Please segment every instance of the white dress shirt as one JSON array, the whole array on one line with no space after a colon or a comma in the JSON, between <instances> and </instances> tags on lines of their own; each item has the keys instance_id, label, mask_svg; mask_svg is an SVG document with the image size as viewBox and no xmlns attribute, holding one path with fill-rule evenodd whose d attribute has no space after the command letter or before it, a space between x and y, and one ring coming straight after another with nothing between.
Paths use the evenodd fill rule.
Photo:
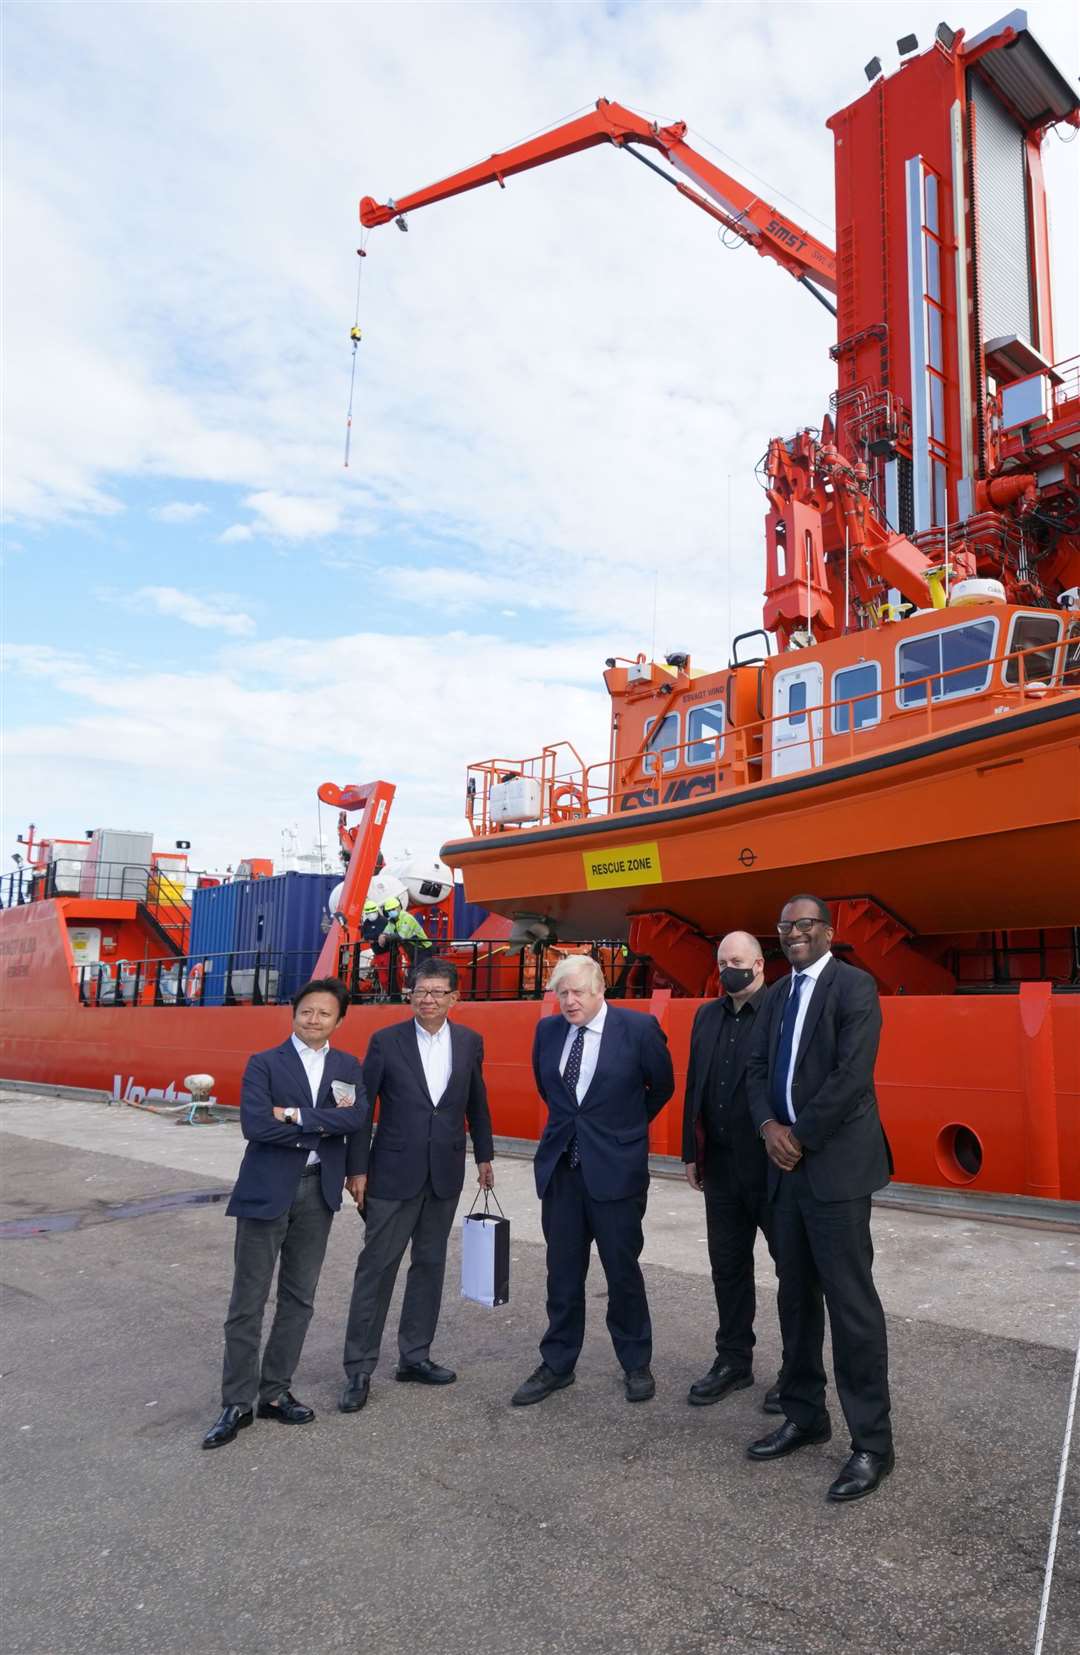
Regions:
<instances>
[{"instance_id":1,"label":"white dress shirt","mask_svg":"<svg viewBox=\"0 0 1080 1655\"><path fill-rule=\"evenodd\" d=\"M792 1083L797 1062L804 1023L817 979L833 956L827 951L822 957L800 972L792 971L792 984L797 975L807 980L800 985L800 999L793 1034L790 1060L785 1086L786 1107L791 1123L796 1124L796 1114L792 1098Z\"/></svg>"},{"instance_id":2,"label":"white dress shirt","mask_svg":"<svg viewBox=\"0 0 1080 1655\"><path fill-rule=\"evenodd\" d=\"M417 1044L427 1086L433 1105L437 1107L448 1085L452 1068L452 1047L449 1021L445 1020L438 1031L430 1033L414 1020Z\"/></svg>"},{"instance_id":3,"label":"white dress shirt","mask_svg":"<svg viewBox=\"0 0 1080 1655\"><path fill-rule=\"evenodd\" d=\"M564 1073L572 1045L580 1027L586 1031L576 1091L576 1101L580 1107L594 1076L598 1060L602 1033L608 1009L605 1001L593 1019L585 1025L569 1025L559 1065L560 1074Z\"/></svg>"},{"instance_id":4,"label":"white dress shirt","mask_svg":"<svg viewBox=\"0 0 1080 1655\"><path fill-rule=\"evenodd\" d=\"M326 1056L330 1049L328 1040L321 1048L313 1049L292 1033L291 1039L304 1067L311 1093L312 1108L316 1106L324 1072ZM310 1166L318 1164L320 1158L316 1152L310 1151L306 1165Z\"/></svg>"}]
</instances>

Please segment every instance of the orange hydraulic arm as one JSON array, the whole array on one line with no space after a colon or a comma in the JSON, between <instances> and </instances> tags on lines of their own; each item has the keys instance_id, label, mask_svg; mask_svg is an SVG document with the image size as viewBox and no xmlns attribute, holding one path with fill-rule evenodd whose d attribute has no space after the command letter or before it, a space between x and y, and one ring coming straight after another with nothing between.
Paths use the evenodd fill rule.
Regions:
<instances>
[{"instance_id":1,"label":"orange hydraulic arm","mask_svg":"<svg viewBox=\"0 0 1080 1655\"><path fill-rule=\"evenodd\" d=\"M344 945L356 942L360 937L363 907L375 869L389 811L395 792L394 786L384 781L341 787L325 782L318 788L318 797L326 804L339 807L341 811L362 810L364 814L351 834L351 853L338 910L327 934L313 973L314 978L339 976L340 951Z\"/></svg>"},{"instance_id":2,"label":"orange hydraulic arm","mask_svg":"<svg viewBox=\"0 0 1080 1655\"><path fill-rule=\"evenodd\" d=\"M674 186L685 197L756 249L761 256L772 258L833 311L818 289L837 292L835 255L832 250L685 143L686 125L681 121L662 128L616 103L600 98L595 110L401 199L381 204L366 196L360 203L360 222L368 229L394 220L405 230L405 213L492 182L505 187L505 178L606 142L626 150ZM633 148L638 143L659 151L696 188L672 176Z\"/></svg>"}]
</instances>

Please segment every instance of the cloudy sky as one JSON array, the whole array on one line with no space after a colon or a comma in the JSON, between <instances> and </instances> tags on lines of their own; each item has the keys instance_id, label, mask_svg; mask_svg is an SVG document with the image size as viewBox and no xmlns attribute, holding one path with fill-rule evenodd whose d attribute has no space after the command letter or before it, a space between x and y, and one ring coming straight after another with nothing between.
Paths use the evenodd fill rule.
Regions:
<instances>
[{"instance_id":1,"label":"cloudy sky","mask_svg":"<svg viewBox=\"0 0 1080 1655\"><path fill-rule=\"evenodd\" d=\"M409 234L372 231L363 268L351 467L342 466L362 196L400 196L606 97L691 127L692 141L823 238L832 241L832 149L823 121L866 87L861 66L876 52L891 69L899 34L930 41L943 0L931 4L30 4L7 1L4 61L4 571L7 644L4 857L29 819L59 838L96 826L153 829L159 845L189 837L201 867L280 852L283 827L314 838L316 785L385 776L399 786L389 848L431 852L460 828L465 764L571 737L589 759L606 755L605 655L688 648L702 665L726 659L728 633L759 622L763 500L752 471L770 436L820 422L830 388L831 318L772 264L720 245L713 223L606 146L413 216ZM1080 350L1076 304L1062 272L1077 269L1076 185L1079 150L1050 137L1047 169L1055 196L1060 358ZM1069 74L1078 59L1074 8L1035 0L1029 26ZM947 18L975 33L1009 8L973 0Z\"/></svg>"}]
</instances>

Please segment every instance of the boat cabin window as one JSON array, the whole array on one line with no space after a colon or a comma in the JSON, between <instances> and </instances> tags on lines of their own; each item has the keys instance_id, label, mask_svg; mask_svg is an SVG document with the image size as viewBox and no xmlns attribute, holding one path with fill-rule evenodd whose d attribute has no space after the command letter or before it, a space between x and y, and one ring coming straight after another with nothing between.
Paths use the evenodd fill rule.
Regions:
<instances>
[{"instance_id":1,"label":"boat cabin window","mask_svg":"<svg viewBox=\"0 0 1080 1655\"><path fill-rule=\"evenodd\" d=\"M1066 686L1073 687L1080 685L1080 619L1074 619L1070 623L1067 635L1065 654L1065 667L1063 675L1063 682Z\"/></svg>"},{"instance_id":2,"label":"boat cabin window","mask_svg":"<svg viewBox=\"0 0 1080 1655\"><path fill-rule=\"evenodd\" d=\"M722 755L725 709L722 701L702 704L689 709L687 715L687 764L694 765L715 763Z\"/></svg>"},{"instance_id":3,"label":"boat cabin window","mask_svg":"<svg viewBox=\"0 0 1080 1655\"><path fill-rule=\"evenodd\" d=\"M1054 679L1056 663L1056 647L1061 635L1061 619L1054 614L1019 614L1013 618L1006 654L1011 656L1020 651L1031 651L1024 654L1022 662L1015 658L1006 660L1004 667L1004 682L1010 685L1035 682L1048 683Z\"/></svg>"},{"instance_id":4,"label":"boat cabin window","mask_svg":"<svg viewBox=\"0 0 1080 1655\"><path fill-rule=\"evenodd\" d=\"M877 724L881 716L879 691L881 679L880 665L874 660L836 671L832 681L832 699L835 704L832 713L833 734L847 733L852 725L856 730Z\"/></svg>"},{"instance_id":5,"label":"boat cabin window","mask_svg":"<svg viewBox=\"0 0 1080 1655\"><path fill-rule=\"evenodd\" d=\"M796 679L787 684L787 705L786 712L781 712L778 716L787 718L788 723L793 726L800 725L806 722L807 692L807 685L805 681Z\"/></svg>"},{"instance_id":6,"label":"boat cabin window","mask_svg":"<svg viewBox=\"0 0 1080 1655\"><path fill-rule=\"evenodd\" d=\"M664 771L675 769L680 761L680 714L671 712L659 720L652 718L645 720L646 752L642 762L643 771L647 774L654 774L656 769L656 753L662 753L661 764Z\"/></svg>"},{"instance_id":7,"label":"boat cabin window","mask_svg":"<svg viewBox=\"0 0 1080 1655\"><path fill-rule=\"evenodd\" d=\"M936 701L976 693L987 688L990 676L990 660L994 653L997 634L997 619L985 619L909 639L898 647L899 704L903 709L925 704L929 687L930 699Z\"/></svg>"}]
</instances>

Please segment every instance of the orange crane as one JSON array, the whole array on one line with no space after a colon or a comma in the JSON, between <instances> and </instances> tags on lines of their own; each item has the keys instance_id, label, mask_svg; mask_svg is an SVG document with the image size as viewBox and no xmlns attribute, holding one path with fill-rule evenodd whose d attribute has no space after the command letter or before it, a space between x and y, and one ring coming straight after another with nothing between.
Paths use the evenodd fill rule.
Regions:
<instances>
[{"instance_id":1,"label":"orange crane","mask_svg":"<svg viewBox=\"0 0 1080 1655\"><path fill-rule=\"evenodd\" d=\"M833 250L688 145L684 121L661 127L619 104L600 98L592 112L569 121L412 194L381 204L366 196L360 203L360 222L368 229L394 221L402 231L407 229L406 213L496 181L504 189L506 178L607 142L627 152L675 187L678 192L763 256L773 259L835 315L835 308L822 291L837 292L836 258ZM638 143L661 153L692 185L677 179L635 148Z\"/></svg>"}]
</instances>

